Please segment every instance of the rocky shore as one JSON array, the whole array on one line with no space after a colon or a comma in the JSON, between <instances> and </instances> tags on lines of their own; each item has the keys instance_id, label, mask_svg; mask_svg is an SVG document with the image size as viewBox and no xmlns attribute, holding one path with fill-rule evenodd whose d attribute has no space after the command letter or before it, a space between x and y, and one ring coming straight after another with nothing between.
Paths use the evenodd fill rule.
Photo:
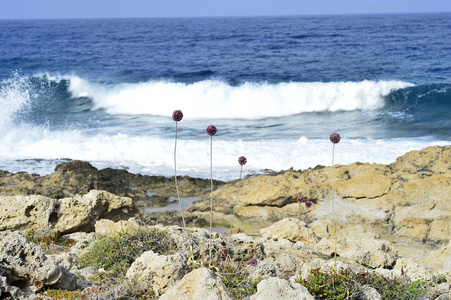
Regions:
<instances>
[{"instance_id":1,"label":"rocky shore","mask_svg":"<svg viewBox=\"0 0 451 300\"><path fill-rule=\"evenodd\" d=\"M73 161L56 167L54 173L46 176L24 173L0 172L0 298L32 298L47 288L74 290L92 288L93 284L76 263L88 242L106 233L116 232L124 228L152 226L166 230L174 243L177 257L169 257L162 254L145 252L134 264L149 270L147 281L154 282L155 295L164 299L184 299L179 293L183 291L212 299L233 299L210 269L202 268L191 271L180 262L175 270L167 267L173 275L161 275L165 282L156 279L155 260L165 260L159 266L167 266L172 261L186 261L191 256L186 235L180 227L179 212L145 213L149 207L160 207L170 203L176 194L173 178L132 174L124 170L105 169L98 170L86 162ZM451 146L441 147L437 146L407 153L388 165L355 163L335 166L335 214L337 221L337 251L339 268L374 271L389 277L403 276L432 280L437 277L446 278L439 288L431 289L423 299L449 299L440 297L451 297L450 283L451 261ZM236 224L242 233L233 235L229 244L226 236L215 233L213 241L215 254L227 249L235 261L246 262L258 256L256 263L249 266L249 272L261 274L262 284L250 299L269 299L267 293L275 290L271 286L282 286L280 299L313 299L300 284L284 280L286 274L296 269L296 256L300 258L302 270L330 269L335 250L332 224L331 167L318 166L307 170L289 170L269 175L250 176L239 182L214 182L214 222L216 227L229 227L238 185L241 184L236 212ZM203 229L209 218L210 180L183 177L179 179L181 198L198 197L202 199L184 209L193 239L193 255L198 259L208 250L209 233ZM56 255L48 255L38 246L24 237L70 235L78 242L64 253ZM300 222L298 218L299 205L296 201L298 195L313 203L308 215L305 205L300 205ZM105 297L91 299L114 299L118 293L109 290ZM204 280L211 281L212 285L206 289Z\"/></svg>"}]
</instances>

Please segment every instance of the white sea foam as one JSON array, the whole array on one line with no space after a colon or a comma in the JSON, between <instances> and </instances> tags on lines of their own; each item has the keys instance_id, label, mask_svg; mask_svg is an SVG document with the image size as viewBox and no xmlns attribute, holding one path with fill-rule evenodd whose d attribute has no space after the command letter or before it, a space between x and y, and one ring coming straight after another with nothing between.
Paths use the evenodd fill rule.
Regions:
<instances>
[{"instance_id":1,"label":"white sea foam","mask_svg":"<svg viewBox=\"0 0 451 300\"><path fill-rule=\"evenodd\" d=\"M110 136L102 134L87 136L76 130L52 132L34 127L19 127L0 133L0 161L3 169L14 171L21 170L43 174L51 173L53 167L46 162L41 163L37 160L33 165L26 161L22 164L16 160L31 159L41 159L52 160L65 158L85 160L100 168L107 167L126 168L135 173L173 176L173 140L141 136L137 137L121 134ZM248 162L244 168L244 174L261 173L266 169L278 171L290 168L304 169L318 165L330 165L332 146L328 139L309 139L301 136L298 140L292 139L245 141L240 140L236 141L225 140L218 137L213 141L213 176L218 179L227 180L237 179L239 172L238 157L242 155L247 156ZM335 148L335 163L340 164L347 164L358 161L362 162L391 163L399 156L411 150L417 150L434 145L450 145L450 141L434 141L426 139L393 139L389 140L349 139L344 138ZM179 140L177 154L178 174L209 178L209 138L203 140ZM8 165L7 161L17 161Z\"/></svg>"},{"instance_id":2,"label":"white sea foam","mask_svg":"<svg viewBox=\"0 0 451 300\"><path fill-rule=\"evenodd\" d=\"M15 114L22 108L30 101L30 92L28 86L28 81L26 77L21 77L16 72L13 76L7 79L0 82L0 128L4 126L10 122Z\"/></svg>"},{"instance_id":3,"label":"white sea foam","mask_svg":"<svg viewBox=\"0 0 451 300\"><path fill-rule=\"evenodd\" d=\"M387 95L394 90L412 86L410 83L398 81L333 82L328 83L314 82L297 83L293 82L274 84L248 82L238 86L232 86L220 81L208 80L190 84L158 81L128 84L107 85L95 83L76 77L71 77L69 89L75 97L89 97L93 99L96 108L104 108L109 114L145 114L169 116L175 108L183 110L188 119L234 118L253 119L286 116L306 112L369 110L380 108L384 105L383 97Z\"/></svg>"}]
</instances>

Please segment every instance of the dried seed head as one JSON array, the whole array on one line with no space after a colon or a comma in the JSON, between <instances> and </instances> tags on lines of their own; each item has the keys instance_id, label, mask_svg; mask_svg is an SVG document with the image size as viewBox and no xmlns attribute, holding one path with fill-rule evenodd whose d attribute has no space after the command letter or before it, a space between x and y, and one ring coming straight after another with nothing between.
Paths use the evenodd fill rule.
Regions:
<instances>
[{"instance_id":1,"label":"dried seed head","mask_svg":"<svg viewBox=\"0 0 451 300\"><path fill-rule=\"evenodd\" d=\"M243 166L244 165L248 162L247 161L246 157L242 156L240 156L238 160L239 164Z\"/></svg>"}]
</instances>

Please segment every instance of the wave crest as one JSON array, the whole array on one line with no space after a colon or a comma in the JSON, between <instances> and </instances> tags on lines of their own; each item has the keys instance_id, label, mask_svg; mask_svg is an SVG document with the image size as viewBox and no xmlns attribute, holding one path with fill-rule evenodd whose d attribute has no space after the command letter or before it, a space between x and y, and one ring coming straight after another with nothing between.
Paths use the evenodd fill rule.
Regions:
<instances>
[{"instance_id":1,"label":"wave crest","mask_svg":"<svg viewBox=\"0 0 451 300\"><path fill-rule=\"evenodd\" d=\"M238 86L232 86L220 81L214 80L202 81L190 84L161 81L110 85L94 83L77 77L71 77L69 88L74 97L90 97L93 101L96 109L105 109L108 114L124 114L135 115L144 114L169 116L174 109L181 109L188 119L230 118L255 119L270 117L279 117L308 112L323 112L379 109L384 106L384 97L394 90L414 86L410 83L399 81L382 81L336 82L324 83L320 82L302 83L291 82L274 84L246 82Z\"/></svg>"}]
</instances>

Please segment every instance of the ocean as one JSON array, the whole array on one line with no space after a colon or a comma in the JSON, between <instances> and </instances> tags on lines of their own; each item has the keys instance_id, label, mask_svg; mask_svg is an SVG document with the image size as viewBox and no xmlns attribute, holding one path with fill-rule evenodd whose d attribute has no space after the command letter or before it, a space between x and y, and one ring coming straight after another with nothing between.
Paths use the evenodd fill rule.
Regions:
<instances>
[{"instance_id":1,"label":"ocean","mask_svg":"<svg viewBox=\"0 0 451 300\"><path fill-rule=\"evenodd\" d=\"M24 171L43 175L51 173L57 164L75 159L88 161L98 168L112 167L149 175L174 176L173 160L175 124L171 117L173 110L182 109L185 118L178 123L177 174L206 178L210 177L210 139L205 130L208 125L216 125L218 132L213 138L213 177L220 180L235 180L239 175L238 156L246 156L248 161L242 170L245 176L289 169L305 169L319 165L331 165L332 146L328 135L337 131L343 139L335 146L335 164L348 164L353 162L390 163L406 152L434 145L451 145L451 13L432 14L354 15L319 16L204 18L33 20L0 20L0 169L13 172Z\"/></svg>"}]
</instances>

